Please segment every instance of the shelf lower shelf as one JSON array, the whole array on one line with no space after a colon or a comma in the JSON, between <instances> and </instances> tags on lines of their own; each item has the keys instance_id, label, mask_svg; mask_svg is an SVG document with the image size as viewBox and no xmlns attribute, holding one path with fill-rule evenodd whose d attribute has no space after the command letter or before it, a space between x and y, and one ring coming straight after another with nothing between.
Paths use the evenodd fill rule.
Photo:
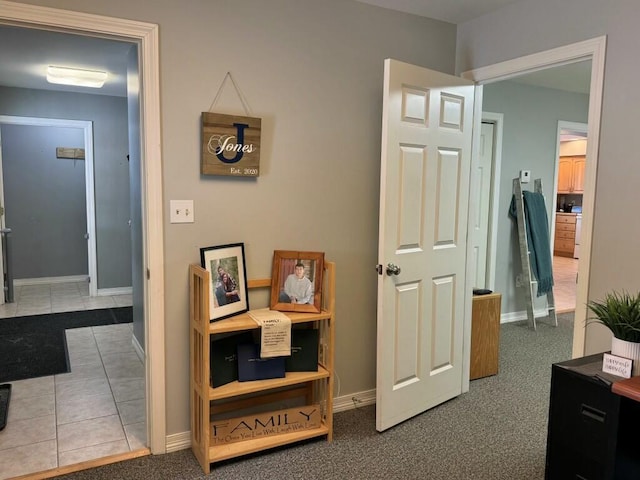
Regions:
<instances>
[{"instance_id":1,"label":"shelf lower shelf","mask_svg":"<svg viewBox=\"0 0 640 480\"><path fill-rule=\"evenodd\" d=\"M288 433L223 445L218 445L209 447L209 459L211 463L217 462L260 451L267 449L276 447L329 434L329 428L323 424L318 428Z\"/></svg>"},{"instance_id":2,"label":"shelf lower shelf","mask_svg":"<svg viewBox=\"0 0 640 480\"><path fill-rule=\"evenodd\" d=\"M329 377L329 371L319 365L317 372L287 372L285 377L265 380L260 380L244 382L235 381L225 385L215 388L209 387L209 400L220 400L237 396L288 386Z\"/></svg>"}]
</instances>

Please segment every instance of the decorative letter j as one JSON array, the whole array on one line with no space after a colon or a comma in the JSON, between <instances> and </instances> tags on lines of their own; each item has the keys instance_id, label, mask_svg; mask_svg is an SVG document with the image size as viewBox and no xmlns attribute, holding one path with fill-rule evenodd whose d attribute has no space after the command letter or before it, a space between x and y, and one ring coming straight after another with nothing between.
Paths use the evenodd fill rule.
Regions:
<instances>
[{"instance_id":1,"label":"decorative letter j","mask_svg":"<svg viewBox=\"0 0 640 480\"><path fill-rule=\"evenodd\" d=\"M224 152L221 148L220 151L216 155L219 160L226 163L230 164L239 162L242 158L244 153L241 148L237 150L235 155L232 159L228 159L224 157ZM244 145L244 129L249 127L247 124L233 123L237 130L237 144Z\"/></svg>"}]
</instances>

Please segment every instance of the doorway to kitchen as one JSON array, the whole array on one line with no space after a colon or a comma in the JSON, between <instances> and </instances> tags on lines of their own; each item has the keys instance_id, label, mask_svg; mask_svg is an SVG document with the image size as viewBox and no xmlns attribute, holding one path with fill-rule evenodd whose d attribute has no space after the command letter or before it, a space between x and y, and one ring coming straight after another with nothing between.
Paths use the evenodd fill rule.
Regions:
<instances>
[{"instance_id":1,"label":"doorway to kitchen","mask_svg":"<svg viewBox=\"0 0 640 480\"><path fill-rule=\"evenodd\" d=\"M589 143L587 155L590 160L590 167L585 172L585 190L584 201L585 213L581 243L581 254L584 258L579 264L579 283L577 291L572 353L573 357L584 356L586 335L583 321L587 315L586 303L589 284L589 275L591 251L591 229L595 199L595 173L597 169L600 122L604 76L604 66L606 37L602 36L592 39L492 65L463 72L461 76L475 80L480 86L516 77L524 73L542 70L555 66L564 65L591 60L589 91L588 114ZM477 94L480 100L484 92L481 87Z\"/></svg>"},{"instance_id":2,"label":"doorway to kitchen","mask_svg":"<svg viewBox=\"0 0 640 480\"><path fill-rule=\"evenodd\" d=\"M586 166L587 138L588 125L583 123L559 121L557 131L556 180L554 201L555 205L552 226L555 232L553 239L553 248L554 294L557 313L573 312L576 308L576 303L580 249L582 234L583 197L585 188L584 179L584 174Z\"/></svg>"}]
</instances>

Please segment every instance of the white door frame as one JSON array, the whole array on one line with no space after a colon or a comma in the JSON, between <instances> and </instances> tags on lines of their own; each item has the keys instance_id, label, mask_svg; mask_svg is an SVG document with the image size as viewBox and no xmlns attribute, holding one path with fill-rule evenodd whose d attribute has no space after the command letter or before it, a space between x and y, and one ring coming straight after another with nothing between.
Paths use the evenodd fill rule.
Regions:
<instances>
[{"instance_id":1,"label":"white door frame","mask_svg":"<svg viewBox=\"0 0 640 480\"><path fill-rule=\"evenodd\" d=\"M504 117L503 113L484 112L483 110L481 121L494 124L494 148L492 164L492 196L489 213L489 237L487 255L487 288L495 291L496 262L497 254L497 236L499 221L499 206L500 180L502 157L502 145L503 139Z\"/></svg>"},{"instance_id":2,"label":"white door frame","mask_svg":"<svg viewBox=\"0 0 640 480\"><path fill-rule=\"evenodd\" d=\"M88 274L90 279L89 286L89 292L92 297L97 296L97 258L94 190L93 151L93 123L88 121L12 116L0 115L0 124L35 126L78 128L83 130L85 154L85 186L87 230L89 236L88 247ZM0 188L0 203L5 206L3 188ZM2 170L2 164L0 160L0 173ZM0 181L4 177L0 174Z\"/></svg>"},{"instance_id":3,"label":"white door frame","mask_svg":"<svg viewBox=\"0 0 640 480\"><path fill-rule=\"evenodd\" d=\"M476 123L480 123L482 103L482 85L512 78L527 73L586 60L592 60L590 91L589 95L587 156L589 160L585 173L585 191L583 197L583 227L581 241L581 259L579 263L576 307L574 319L573 348L572 354L573 358L584 356L586 335L585 322L587 315L586 305L588 297L591 256L592 229L594 209L602 103L606 44L606 35L596 38L560 47L546 51L467 71L462 73L463 77L471 79L478 83L476 109Z\"/></svg>"},{"instance_id":4,"label":"white door frame","mask_svg":"<svg viewBox=\"0 0 640 480\"><path fill-rule=\"evenodd\" d=\"M77 33L82 35L114 37L131 41L138 44L141 79L140 106L141 110L142 170L143 255L146 281L144 295L146 393L147 431L148 444L153 454L166 453L165 352L164 273L161 144L159 70L159 27L155 24L24 4L0 0L0 23L35 28ZM153 328L150 328L150 319L153 319Z\"/></svg>"}]
</instances>

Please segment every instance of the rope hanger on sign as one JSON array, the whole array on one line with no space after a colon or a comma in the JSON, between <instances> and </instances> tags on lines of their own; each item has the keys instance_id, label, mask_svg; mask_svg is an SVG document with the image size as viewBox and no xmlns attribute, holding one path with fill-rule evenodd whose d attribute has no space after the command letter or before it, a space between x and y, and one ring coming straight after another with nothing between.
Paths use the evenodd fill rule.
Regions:
<instances>
[{"instance_id":1,"label":"rope hanger on sign","mask_svg":"<svg viewBox=\"0 0 640 480\"><path fill-rule=\"evenodd\" d=\"M209 112L211 112L213 108L217 103L226 83L227 79L230 79L238 97L242 105L247 116L253 116L251 109L246 98L240 90L230 72L228 70L220 86L212 103L210 107Z\"/></svg>"}]
</instances>

